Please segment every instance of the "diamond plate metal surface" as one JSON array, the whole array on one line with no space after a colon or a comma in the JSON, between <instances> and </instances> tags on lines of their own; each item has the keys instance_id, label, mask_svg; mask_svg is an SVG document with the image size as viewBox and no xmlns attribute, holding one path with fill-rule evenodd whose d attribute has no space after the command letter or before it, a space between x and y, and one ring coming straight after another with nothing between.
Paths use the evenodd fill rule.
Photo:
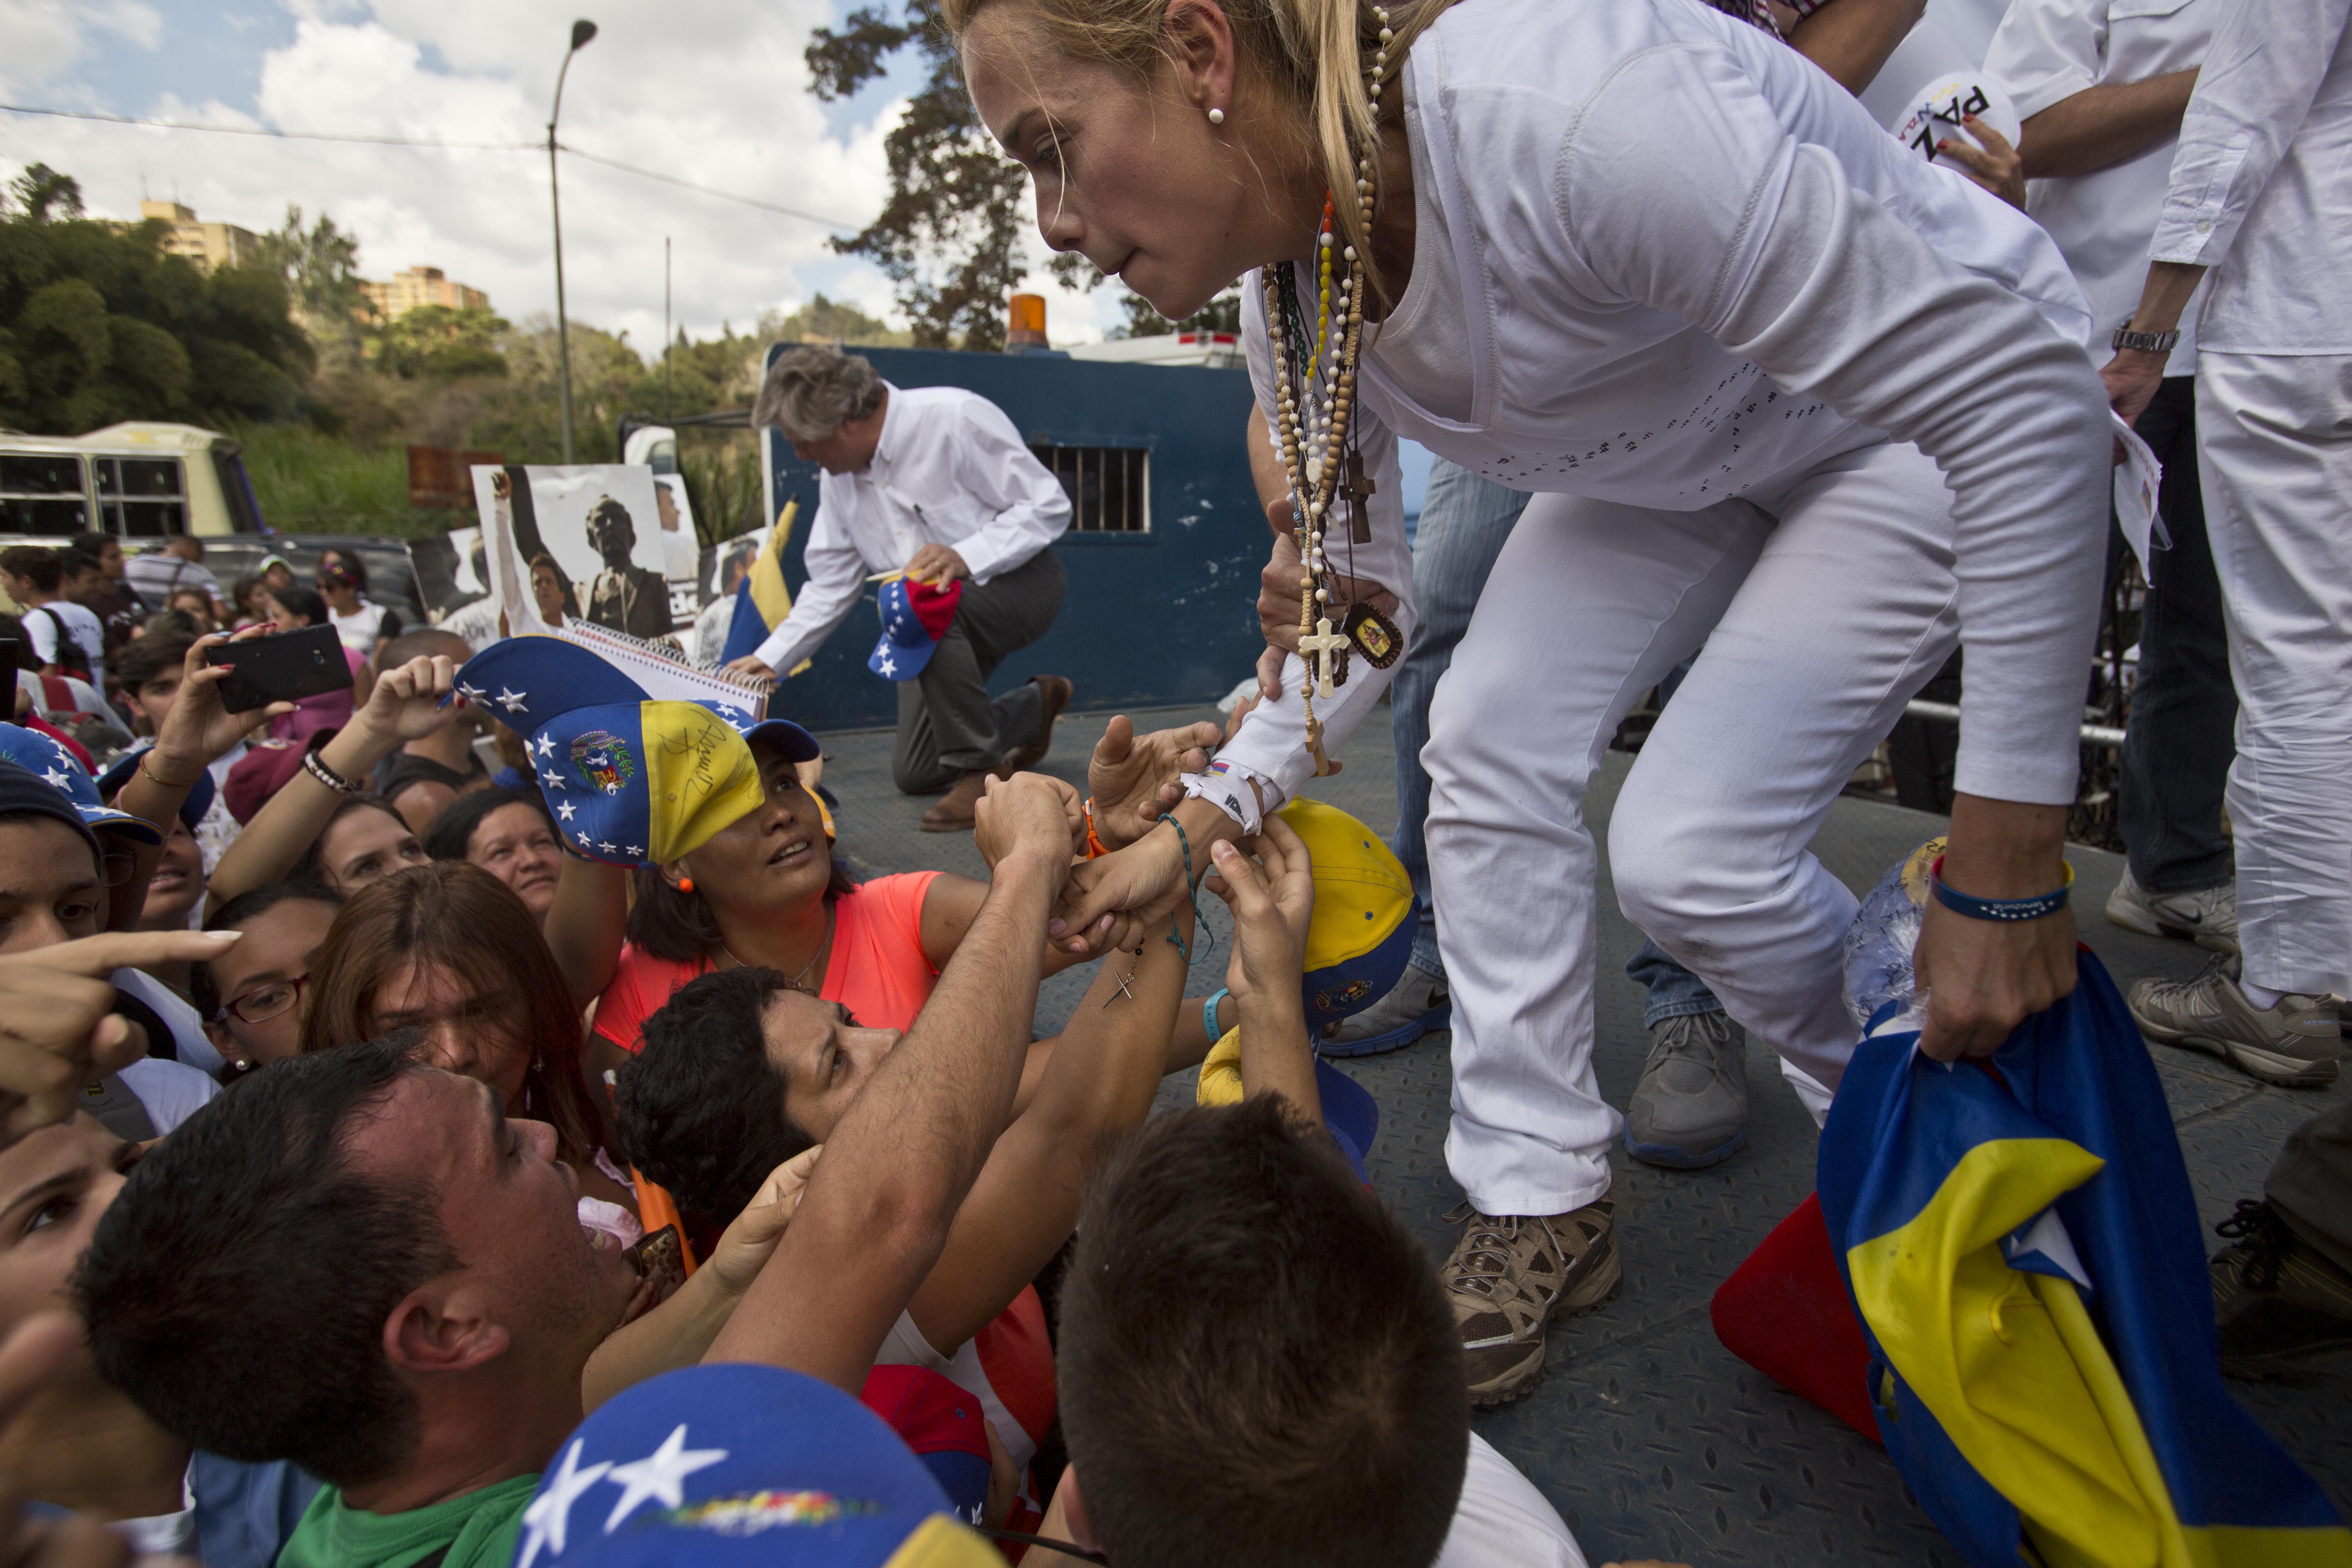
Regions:
<instances>
[{"instance_id":1,"label":"diamond plate metal surface","mask_svg":"<svg viewBox=\"0 0 2352 1568\"><path fill-rule=\"evenodd\" d=\"M1715 1339L1706 1314L1713 1289L1812 1188L1816 1131L1765 1049L1750 1044L1750 1141L1734 1158L1706 1173L1665 1173L1612 1155L1626 1287L1607 1309L1553 1328L1546 1380L1518 1404L1478 1416L1478 1428L1558 1505L1595 1565L1621 1557L1659 1557L1701 1564L1906 1563L1957 1568L1960 1560L1920 1513L1880 1449L1729 1355ZM2288 1131L2347 1092L2269 1089L2213 1058L2155 1049L2205 1224L2225 1217L2238 1198L2258 1196L2271 1160ZM1450 1036L1440 1032L1402 1051L1337 1064L1377 1096L1383 1121L1367 1168L1373 1184L1440 1258L1453 1240L1440 1215L1462 1197L1445 1167ZM898 795L889 784L887 732L827 734L827 783L842 799L840 849L863 874L929 868L985 874L967 835L921 835L914 825L925 803ZM2352 1355L2321 1365L2300 1385L2231 1385L2243 1405L2352 1510ZM1641 942L1604 885L1600 898L1597 1072L1603 1093L1621 1107L1634 1087L1647 1047L1639 988L1622 978L1622 964ZM2107 923L2101 911L2123 868L2120 857L2074 848L2080 932L2124 987L2143 975L2187 978L2207 956L2190 944L2142 937ZM1944 821L1877 803L1842 799L1832 807L1812 851L1858 893ZM1391 734L1383 707L1339 754L1346 769L1310 791L1386 833L1396 818ZM1045 769L1084 787L1085 761L1108 716L1066 715ZM1202 898L1203 923L1216 945L1198 959L1189 993L1202 995L1222 983L1230 924L1221 903ZM1091 978L1084 968L1048 980L1041 994L1037 1029L1058 1030ZM1607 818L1632 759L1611 753L1587 800L1596 837L1605 848ZM1192 1103L1194 1073L1171 1075L1156 1101L1162 1109ZM1202 708L1134 715L1140 729L1216 715Z\"/></svg>"}]
</instances>

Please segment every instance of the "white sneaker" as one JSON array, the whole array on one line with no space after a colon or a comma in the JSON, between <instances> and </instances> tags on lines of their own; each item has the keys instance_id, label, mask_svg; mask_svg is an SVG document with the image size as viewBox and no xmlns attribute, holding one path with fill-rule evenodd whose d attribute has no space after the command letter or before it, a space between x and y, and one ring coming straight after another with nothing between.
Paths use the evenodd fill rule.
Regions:
<instances>
[{"instance_id":1,"label":"white sneaker","mask_svg":"<svg viewBox=\"0 0 2352 1568\"><path fill-rule=\"evenodd\" d=\"M2105 914L2112 923L2150 936L2189 939L2210 951L2235 955L2241 952L2233 882L2191 893L2151 894L2136 883L2127 864L2122 878L2106 902Z\"/></svg>"}]
</instances>

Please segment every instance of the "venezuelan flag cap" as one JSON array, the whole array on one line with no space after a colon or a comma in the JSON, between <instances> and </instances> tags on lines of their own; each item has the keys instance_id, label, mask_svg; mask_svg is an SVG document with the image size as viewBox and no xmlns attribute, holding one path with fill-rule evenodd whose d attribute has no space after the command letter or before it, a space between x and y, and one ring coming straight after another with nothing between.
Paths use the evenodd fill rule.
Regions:
<instances>
[{"instance_id":1,"label":"venezuelan flag cap","mask_svg":"<svg viewBox=\"0 0 2352 1568\"><path fill-rule=\"evenodd\" d=\"M868 660L869 670L894 681L910 680L921 673L936 651L938 637L951 624L962 588L961 582L951 583L943 590L902 578L883 584L877 596L884 631Z\"/></svg>"},{"instance_id":2,"label":"venezuelan flag cap","mask_svg":"<svg viewBox=\"0 0 2352 1568\"><path fill-rule=\"evenodd\" d=\"M1288 803L1276 813L1303 840L1313 862L1316 900L1304 953L1305 1008L1309 1027L1315 1031L1372 1005L1398 982L1410 955L1414 931L1414 894L1409 876L1381 839L1354 816L1322 803L1302 798Z\"/></svg>"},{"instance_id":3,"label":"venezuelan flag cap","mask_svg":"<svg viewBox=\"0 0 2352 1568\"><path fill-rule=\"evenodd\" d=\"M16 764L49 786L89 832L103 828L149 846L161 844L163 834L144 820L104 805L90 776L63 744L37 731L14 724L0 724L0 759ZM62 817L62 811L46 813Z\"/></svg>"},{"instance_id":4,"label":"venezuelan flag cap","mask_svg":"<svg viewBox=\"0 0 2352 1568\"><path fill-rule=\"evenodd\" d=\"M668 1568L672 1565L774 1565L778 1568L1003 1568L1002 1555L952 1517L953 1505L934 1477L879 1416L850 1396L806 1375L764 1365L720 1364L687 1368L639 1384L598 1408L562 1446L523 1515L513 1568Z\"/></svg>"},{"instance_id":5,"label":"venezuelan flag cap","mask_svg":"<svg viewBox=\"0 0 2352 1568\"><path fill-rule=\"evenodd\" d=\"M550 720L529 741L543 798L567 846L584 858L627 865L663 864L690 854L725 827L764 803L764 791L750 746L734 727L702 704L686 702L643 701L577 708Z\"/></svg>"}]
</instances>

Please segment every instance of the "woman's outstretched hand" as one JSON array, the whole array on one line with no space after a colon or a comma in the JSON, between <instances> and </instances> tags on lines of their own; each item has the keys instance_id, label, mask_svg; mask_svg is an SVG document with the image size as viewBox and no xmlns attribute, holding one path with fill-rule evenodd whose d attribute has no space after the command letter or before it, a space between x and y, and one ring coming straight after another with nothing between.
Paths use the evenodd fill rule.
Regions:
<instances>
[{"instance_id":1,"label":"woman's outstretched hand","mask_svg":"<svg viewBox=\"0 0 2352 1568\"><path fill-rule=\"evenodd\" d=\"M1259 858L1255 866L1241 846L1220 842L1213 852L1216 870L1203 886L1224 901L1233 913L1234 932L1225 984L1237 1002L1276 992L1297 994L1303 971L1304 952L1314 903L1313 866L1304 843L1286 821L1269 815L1261 836L1245 846Z\"/></svg>"}]
</instances>

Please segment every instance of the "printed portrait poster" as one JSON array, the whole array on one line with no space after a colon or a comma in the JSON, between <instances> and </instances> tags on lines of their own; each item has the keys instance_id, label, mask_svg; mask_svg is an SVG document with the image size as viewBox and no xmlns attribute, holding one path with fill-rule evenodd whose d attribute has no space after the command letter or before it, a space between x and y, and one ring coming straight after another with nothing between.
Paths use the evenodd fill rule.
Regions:
<instances>
[{"instance_id":1,"label":"printed portrait poster","mask_svg":"<svg viewBox=\"0 0 2352 1568\"><path fill-rule=\"evenodd\" d=\"M643 465L509 466L472 469L488 551L492 593L514 633L552 632L568 621L583 621L644 640L663 637L674 630L664 568L665 548L652 469Z\"/></svg>"},{"instance_id":2,"label":"printed portrait poster","mask_svg":"<svg viewBox=\"0 0 2352 1568\"><path fill-rule=\"evenodd\" d=\"M483 531L478 527L467 527L439 536L410 540L407 546L419 602L439 620L464 605L489 595L491 589Z\"/></svg>"}]
</instances>

